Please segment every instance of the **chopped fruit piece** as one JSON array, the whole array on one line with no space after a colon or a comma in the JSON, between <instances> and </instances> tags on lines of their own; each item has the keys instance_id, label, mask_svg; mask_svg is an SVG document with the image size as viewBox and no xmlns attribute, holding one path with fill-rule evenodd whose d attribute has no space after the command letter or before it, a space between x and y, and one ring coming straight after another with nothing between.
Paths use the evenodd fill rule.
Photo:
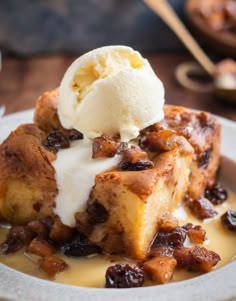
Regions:
<instances>
[{"instance_id":1,"label":"chopped fruit piece","mask_svg":"<svg viewBox=\"0 0 236 301\"><path fill-rule=\"evenodd\" d=\"M146 170L152 168L154 165L154 163L148 159L147 153L140 149L140 148L133 146L131 146L131 147L124 150L123 153L123 158L121 162L119 163L118 170L121 171L137 171Z\"/></svg>"},{"instance_id":2,"label":"chopped fruit piece","mask_svg":"<svg viewBox=\"0 0 236 301\"><path fill-rule=\"evenodd\" d=\"M55 251L54 247L51 245L46 241L39 238L36 238L32 240L27 250L29 252L43 257L47 257L52 255Z\"/></svg>"},{"instance_id":3,"label":"chopped fruit piece","mask_svg":"<svg viewBox=\"0 0 236 301\"><path fill-rule=\"evenodd\" d=\"M176 217L173 215L169 213L164 213L161 217L160 221L159 222L159 230L162 232L168 232L172 231L176 229L178 225L178 221Z\"/></svg>"},{"instance_id":4,"label":"chopped fruit piece","mask_svg":"<svg viewBox=\"0 0 236 301\"><path fill-rule=\"evenodd\" d=\"M70 130L69 129L69 134L68 136L69 140L73 141L78 140L79 140L83 139L83 134L80 132L74 129Z\"/></svg>"},{"instance_id":5,"label":"chopped fruit piece","mask_svg":"<svg viewBox=\"0 0 236 301\"><path fill-rule=\"evenodd\" d=\"M148 158L147 153L142 150L139 148L132 145L131 147L123 151L123 161L129 162L132 163L136 163L140 161L141 160L147 160Z\"/></svg>"},{"instance_id":6,"label":"chopped fruit piece","mask_svg":"<svg viewBox=\"0 0 236 301\"><path fill-rule=\"evenodd\" d=\"M205 241L206 235L206 231L199 225L194 225L190 223L187 224L181 227L184 228L187 232L187 234L189 238L191 243L197 244L201 244Z\"/></svg>"},{"instance_id":7,"label":"chopped fruit piece","mask_svg":"<svg viewBox=\"0 0 236 301\"><path fill-rule=\"evenodd\" d=\"M117 152L120 145L120 144L115 141L111 136L103 134L102 136L98 137L95 138L93 142L93 147L92 158L107 157L114 157Z\"/></svg>"},{"instance_id":8,"label":"chopped fruit piece","mask_svg":"<svg viewBox=\"0 0 236 301\"><path fill-rule=\"evenodd\" d=\"M177 261L173 258L166 256L160 256L147 261L144 264L144 270L152 279L158 283L162 284L167 283L171 280L174 272L174 270L177 264Z\"/></svg>"},{"instance_id":9,"label":"chopped fruit piece","mask_svg":"<svg viewBox=\"0 0 236 301\"><path fill-rule=\"evenodd\" d=\"M109 217L109 214L105 207L97 201L93 203L88 205L87 211L89 218L89 222L92 224L97 224L106 222Z\"/></svg>"},{"instance_id":10,"label":"chopped fruit piece","mask_svg":"<svg viewBox=\"0 0 236 301\"><path fill-rule=\"evenodd\" d=\"M150 252L149 253L149 257L154 257L167 256L172 257L173 255L174 249L171 247L164 246L160 247L155 247L151 248Z\"/></svg>"},{"instance_id":11,"label":"chopped fruit piece","mask_svg":"<svg viewBox=\"0 0 236 301\"><path fill-rule=\"evenodd\" d=\"M175 249L174 254L175 259L176 259L179 266L187 269L188 270L205 272L209 272L220 260L220 256L216 253L199 246L194 246L196 247L182 247L178 249Z\"/></svg>"},{"instance_id":12,"label":"chopped fruit piece","mask_svg":"<svg viewBox=\"0 0 236 301\"><path fill-rule=\"evenodd\" d=\"M223 226L227 229L233 232L236 232L236 211L230 210L228 210L224 215L223 214L221 218L222 220Z\"/></svg>"},{"instance_id":13,"label":"chopped fruit piece","mask_svg":"<svg viewBox=\"0 0 236 301\"><path fill-rule=\"evenodd\" d=\"M175 248L183 246L184 242L186 238L186 231L180 227L178 227L174 230L169 232L159 232L156 237L153 243L153 247L160 247L164 246L171 247Z\"/></svg>"},{"instance_id":14,"label":"chopped fruit piece","mask_svg":"<svg viewBox=\"0 0 236 301\"><path fill-rule=\"evenodd\" d=\"M187 204L191 211L196 217L200 219L211 218L217 215L218 213L215 209L213 205L209 200L205 198L202 198L198 200L190 199L188 199Z\"/></svg>"},{"instance_id":15,"label":"chopped fruit piece","mask_svg":"<svg viewBox=\"0 0 236 301\"><path fill-rule=\"evenodd\" d=\"M74 229L70 228L70 227L63 224L61 222L59 218L56 218L51 228L49 235L50 239L51 239L56 242L63 243L69 241L73 238L74 234Z\"/></svg>"},{"instance_id":16,"label":"chopped fruit piece","mask_svg":"<svg viewBox=\"0 0 236 301\"><path fill-rule=\"evenodd\" d=\"M46 272L49 276L53 277L58 273L63 271L68 268L68 266L66 262L61 259L57 257L52 255L53 256L46 257L40 260L39 262L40 268Z\"/></svg>"},{"instance_id":17,"label":"chopped fruit piece","mask_svg":"<svg viewBox=\"0 0 236 301\"><path fill-rule=\"evenodd\" d=\"M69 141L66 136L66 135L59 131L55 131L51 133L47 136L46 142L45 140L44 146L50 149L51 149L56 152L60 149L69 148L70 144Z\"/></svg>"},{"instance_id":18,"label":"chopped fruit piece","mask_svg":"<svg viewBox=\"0 0 236 301\"><path fill-rule=\"evenodd\" d=\"M127 264L117 264L113 266L111 266L107 269L105 277L106 279L106 283L105 287L108 288L123 288L140 287L143 285L144 281L144 276L143 269L137 266L131 266Z\"/></svg>"},{"instance_id":19,"label":"chopped fruit piece","mask_svg":"<svg viewBox=\"0 0 236 301\"><path fill-rule=\"evenodd\" d=\"M72 256L77 257L86 256L97 253L100 253L101 251L100 247L90 243L82 234L78 234L78 236L70 243L68 243L62 246L62 252L67 256Z\"/></svg>"},{"instance_id":20,"label":"chopped fruit piece","mask_svg":"<svg viewBox=\"0 0 236 301\"><path fill-rule=\"evenodd\" d=\"M155 165L154 164L152 161L148 160L140 160L135 163L125 162L127 161L121 161L118 167L118 170L121 171L137 171L146 170L151 168Z\"/></svg>"},{"instance_id":21,"label":"chopped fruit piece","mask_svg":"<svg viewBox=\"0 0 236 301\"><path fill-rule=\"evenodd\" d=\"M227 200L228 195L226 190L223 186L223 185L219 183L215 183L214 185L206 189L205 193L205 197L214 205L222 204L223 202Z\"/></svg>"},{"instance_id":22,"label":"chopped fruit piece","mask_svg":"<svg viewBox=\"0 0 236 301\"><path fill-rule=\"evenodd\" d=\"M48 236L48 230L46 225L42 222L38 220L33 220L35 221L32 221L27 224L27 228L29 228L34 234L43 239L46 239Z\"/></svg>"},{"instance_id":23,"label":"chopped fruit piece","mask_svg":"<svg viewBox=\"0 0 236 301\"><path fill-rule=\"evenodd\" d=\"M3 254L7 254L13 252L14 252L29 244L32 239L33 239L34 235L32 231L25 226L13 226L9 231L6 241L2 244L2 252Z\"/></svg>"}]
</instances>

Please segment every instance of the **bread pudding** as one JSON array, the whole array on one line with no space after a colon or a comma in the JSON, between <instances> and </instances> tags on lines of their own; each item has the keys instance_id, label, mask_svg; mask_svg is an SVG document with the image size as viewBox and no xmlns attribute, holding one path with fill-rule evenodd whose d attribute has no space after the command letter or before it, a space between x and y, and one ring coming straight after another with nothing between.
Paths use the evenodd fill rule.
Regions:
<instances>
[{"instance_id":1,"label":"bread pudding","mask_svg":"<svg viewBox=\"0 0 236 301\"><path fill-rule=\"evenodd\" d=\"M103 254L117 263L108 268L105 275L106 287L132 287L141 286L149 280L153 284L170 282L177 267L202 273L210 271L220 260L220 255L204 247L207 237L203 222L182 224L178 219L179 210L183 210L200 220L217 218L218 213L215 207L227 200L227 192L221 184L215 181L220 162L221 124L215 117L208 113L195 111L182 107L166 106L163 115L158 104L153 105L155 95L151 93L146 96L143 116L139 111L132 113L134 109L132 100L125 111L126 94L121 91L115 91L110 108L120 109L115 122L109 128L109 123L101 124L101 116L97 117L94 110L90 112L94 118L88 123L84 113L89 106L94 106L90 94L98 101L98 105L107 110L107 101L100 96L114 84L118 72L120 78L138 77L133 81L143 82L138 92L128 93L133 100L139 102L143 93L142 88L154 85L161 86L147 63L140 55L125 47L114 46L94 51L90 65L88 54L69 68L59 89L47 92L37 99L34 117L34 123L21 125L0 145L0 221L10 223L12 227L2 245L3 254L25 251L29 258L37 261L40 268L50 277L55 277L68 268L67 259L61 256L61 251L65 256L84 257L93 254ZM234 216L236 211L228 210L222 218L224 226L231 232L235 232ZM73 109L65 106L61 99L67 90ZM115 61L114 66L107 64L111 60ZM163 97L163 92L158 92L159 98ZM72 115L73 110L77 113L76 118ZM122 104L118 107L117 98ZM80 113L81 120L76 119Z\"/></svg>"}]
</instances>

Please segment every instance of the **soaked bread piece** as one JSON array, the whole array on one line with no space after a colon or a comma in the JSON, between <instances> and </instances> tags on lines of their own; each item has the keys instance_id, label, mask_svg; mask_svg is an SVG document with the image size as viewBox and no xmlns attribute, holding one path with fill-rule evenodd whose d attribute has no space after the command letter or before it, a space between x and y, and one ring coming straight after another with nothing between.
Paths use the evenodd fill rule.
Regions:
<instances>
[{"instance_id":1,"label":"soaked bread piece","mask_svg":"<svg viewBox=\"0 0 236 301\"><path fill-rule=\"evenodd\" d=\"M42 141L46 140L46 134L33 124L25 124L20 126L14 131L9 136L0 146L0 219L15 224L24 224L32 220L45 216L52 216L55 197L57 192L57 187L54 175L54 170L50 162L55 159L55 155L42 146Z\"/></svg>"},{"instance_id":2,"label":"soaked bread piece","mask_svg":"<svg viewBox=\"0 0 236 301\"><path fill-rule=\"evenodd\" d=\"M220 159L221 133L221 126L219 121L215 117L208 113L204 112L199 112L187 109L188 108L169 106L164 108L165 114L165 124L171 129L175 131L177 135L181 135L187 139L194 149L194 158L191 166L190 183L188 193L192 198L197 199L203 196L206 187L211 186L215 181L216 177L216 173L219 167Z\"/></svg>"},{"instance_id":3,"label":"soaked bread piece","mask_svg":"<svg viewBox=\"0 0 236 301\"><path fill-rule=\"evenodd\" d=\"M133 258L142 259L146 257L150 244L158 230L158 224L163 212L170 212L177 208L181 202L187 190L189 183L189 176L193 153L193 149L184 137L175 135L173 131L162 129L160 133L160 143L165 151L157 155L152 160L155 166L150 169L139 171L122 171L114 170L103 173L96 176L95 183L90 195L86 212L76 214L77 228L88 236L91 241L99 246L108 253L124 253L125 255ZM167 140L161 138L169 136Z\"/></svg>"}]
</instances>

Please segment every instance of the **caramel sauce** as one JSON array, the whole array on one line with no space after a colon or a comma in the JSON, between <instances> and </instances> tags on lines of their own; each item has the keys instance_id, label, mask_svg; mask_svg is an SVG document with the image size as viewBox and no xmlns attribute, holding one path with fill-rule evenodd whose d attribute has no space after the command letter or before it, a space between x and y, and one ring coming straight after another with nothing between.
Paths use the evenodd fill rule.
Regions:
<instances>
[{"instance_id":1,"label":"caramel sauce","mask_svg":"<svg viewBox=\"0 0 236 301\"><path fill-rule=\"evenodd\" d=\"M78 258L69 258L59 254L57 255L65 260L70 267L65 271L56 275L55 279L51 279L39 268L32 255L32 260L24 255L24 251L21 250L15 253L4 255L0 255L0 262L10 267L27 274L44 279L51 280L60 283L90 287L104 287L105 281L105 274L107 267L116 263L131 262L121 257L117 256L96 255L88 257ZM236 234L229 231L223 228L220 217L223 213L229 209L236 210L236 195L229 193L228 201L220 205L216 206L216 208L219 213L215 218L201 222L193 216L187 210L182 207L176 211L180 224L183 225L189 222L202 226L207 231L207 240L205 241L203 246L210 250L214 251L220 255L221 260L215 268L219 268L233 260L236 255ZM200 275L200 273L188 272L182 269L177 269L175 273L172 281L179 281ZM0 242L4 241L6 236L7 230L2 228L0 230ZM145 285L155 285L150 281L146 281Z\"/></svg>"}]
</instances>

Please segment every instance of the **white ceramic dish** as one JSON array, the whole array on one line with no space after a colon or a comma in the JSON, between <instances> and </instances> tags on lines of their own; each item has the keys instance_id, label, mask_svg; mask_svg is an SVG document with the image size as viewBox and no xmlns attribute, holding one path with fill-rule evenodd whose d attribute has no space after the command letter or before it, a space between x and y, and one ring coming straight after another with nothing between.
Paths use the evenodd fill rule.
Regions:
<instances>
[{"instance_id":1,"label":"white ceramic dish","mask_svg":"<svg viewBox=\"0 0 236 301\"><path fill-rule=\"evenodd\" d=\"M4 265L0 264L0 300L35 301L68 301L78 300L87 301L116 301L120 300L127 301L173 301L201 301L205 300L214 301L232 301L236 300L236 286L235 282L236 276L236 260L224 267L209 273L192 279L170 284L142 288L128 289L106 289L86 288L60 284L35 278L16 271ZM236 123L219 117L223 127L222 156L223 154L221 173L221 177L233 191L236 191L236 143L235 139L236 135ZM0 120L0 142L7 137L11 130L14 130L19 124L32 122L33 110L30 110L6 116Z\"/></svg>"}]
</instances>

